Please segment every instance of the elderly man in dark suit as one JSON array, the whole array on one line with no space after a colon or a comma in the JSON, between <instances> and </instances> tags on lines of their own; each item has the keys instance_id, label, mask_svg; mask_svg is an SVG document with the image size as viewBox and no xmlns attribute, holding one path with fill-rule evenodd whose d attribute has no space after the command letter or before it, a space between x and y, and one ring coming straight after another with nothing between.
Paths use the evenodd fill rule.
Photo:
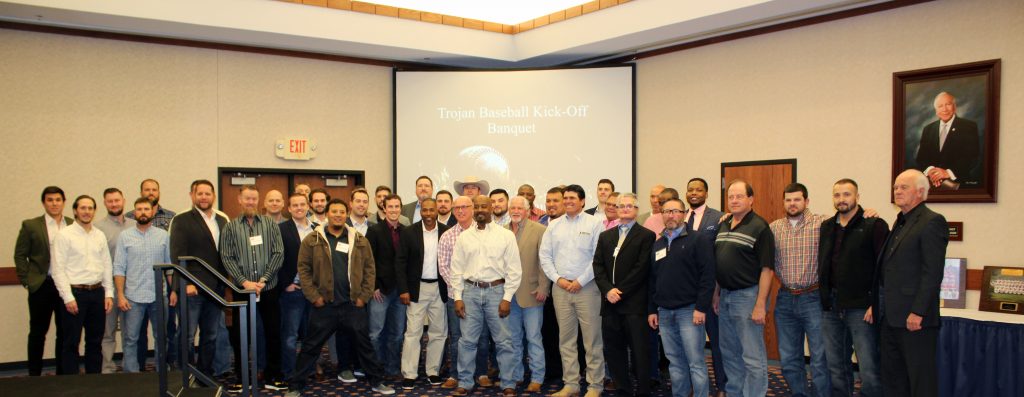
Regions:
<instances>
[{"instance_id":1,"label":"elderly man in dark suit","mask_svg":"<svg viewBox=\"0 0 1024 397\"><path fill-rule=\"evenodd\" d=\"M602 297L601 313L602 329L607 366L617 388L617 396L630 396L632 383L629 378L627 346L631 348L633 353L632 361L636 368L636 374L642 376L650 373L649 332L647 326L648 292L648 274L652 259L651 251L656 238L653 232L635 223L637 212L637 196L632 193L621 194L618 204L619 226L600 233L593 261L595 280L600 290ZM638 395L645 396L650 394L650 383L639 379Z\"/></svg>"},{"instance_id":2,"label":"elderly man in dark suit","mask_svg":"<svg viewBox=\"0 0 1024 397\"><path fill-rule=\"evenodd\" d=\"M978 182L971 172L978 163L980 155L980 144L977 124L973 121L956 116L956 101L954 96L946 92L942 92L935 97L934 106L938 119L924 127L915 160L917 166L929 179L933 187L956 189L965 184L974 184Z\"/></svg>"},{"instance_id":3,"label":"elderly man in dark suit","mask_svg":"<svg viewBox=\"0 0 1024 397\"><path fill-rule=\"evenodd\" d=\"M58 231L69 225L73 220L62 215L66 196L61 188L54 186L48 186L42 191L41 198L45 215L23 221L17 239L14 256L17 277L29 293L30 330L28 340L28 367L30 376L41 376L43 352L51 318L55 315L56 333L55 354L56 360L59 364L62 358L61 349L63 338L63 329L60 317L63 304L50 274L50 253L52 242ZM61 366L57 365L57 373L62 374Z\"/></svg>"},{"instance_id":4,"label":"elderly man in dark suit","mask_svg":"<svg viewBox=\"0 0 1024 397\"><path fill-rule=\"evenodd\" d=\"M897 177L893 187L895 203L901 211L881 253L873 308L879 309L872 314L879 318L881 333L881 369L884 394L888 396L937 396L938 392L937 346L940 322L939 293L944 270L944 261L948 238L948 226L944 217L925 206L929 188L928 178L919 170L906 170Z\"/></svg>"}]
</instances>

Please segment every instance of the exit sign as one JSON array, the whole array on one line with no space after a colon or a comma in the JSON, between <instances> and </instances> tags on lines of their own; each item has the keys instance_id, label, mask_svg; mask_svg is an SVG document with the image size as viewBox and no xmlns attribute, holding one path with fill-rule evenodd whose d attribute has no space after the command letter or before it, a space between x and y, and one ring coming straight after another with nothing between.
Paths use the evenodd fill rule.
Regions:
<instances>
[{"instance_id":1,"label":"exit sign","mask_svg":"<svg viewBox=\"0 0 1024 397\"><path fill-rule=\"evenodd\" d=\"M282 140L278 140L275 145L275 152L276 156L286 160L310 160L316 156L317 145L307 138L299 138L287 138Z\"/></svg>"}]
</instances>

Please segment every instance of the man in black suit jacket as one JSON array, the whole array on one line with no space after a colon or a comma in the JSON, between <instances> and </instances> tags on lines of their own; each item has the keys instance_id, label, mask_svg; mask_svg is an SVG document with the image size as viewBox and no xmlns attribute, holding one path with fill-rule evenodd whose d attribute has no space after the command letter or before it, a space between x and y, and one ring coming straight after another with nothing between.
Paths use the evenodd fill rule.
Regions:
<instances>
[{"instance_id":1,"label":"man in black suit jacket","mask_svg":"<svg viewBox=\"0 0 1024 397\"><path fill-rule=\"evenodd\" d=\"M709 188L707 183L704 179L697 177L688 181L686 192L686 200L690 207L686 228L688 233L701 232L717 236L718 228L723 212L707 206L706 201ZM727 380L719 344L719 330L718 317L713 309L706 313L705 327L712 353L712 365L715 376L715 385L718 390L715 396L723 396Z\"/></svg>"},{"instance_id":2,"label":"man in black suit jacket","mask_svg":"<svg viewBox=\"0 0 1024 397\"><path fill-rule=\"evenodd\" d=\"M288 197L286 210L290 218L278 225L281 233L283 248L283 258L282 265L278 273L278 282L279 300L281 315L281 338L282 343L281 364L282 373L289 377L295 369L297 355L297 342L299 330L307 320L310 304L304 296L297 274L298 255L302 239L308 235L315 232L316 225L306 217L308 210L308 196L301 193L293 193ZM349 356L339 357L339 372L346 370L351 367Z\"/></svg>"},{"instance_id":3,"label":"man in black suit jacket","mask_svg":"<svg viewBox=\"0 0 1024 397\"><path fill-rule=\"evenodd\" d=\"M649 332L647 327L648 275L652 258L651 251L656 237L654 233L636 223L637 209L637 199L635 194L627 193L620 196L618 206L619 226L602 232L599 237L593 263L595 281L602 294L601 318L606 364L620 395L629 395L632 383L629 378L627 344L633 351L632 361L636 368L636 374L643 376L650 373ZM640 395L649 395L650 383L641 378L638 382Z\"/></svg>"},{"instance_id":4,"label":"man in black suit jacket","mask_svg":"<svg viewBox=\"0 0 1024 397\"><path fill-rule=\"evenodd\" d=\"M20 282L28 291L28 300L30 320L30 328L27 347L29 376L41 376L42 361L46 337L49 330L51 317L55 319L56 333L55 354L58 375L64 374L61 366L63 335L63 326L61 320L64 304L49 273L50 263L50 249L53 239L59 230L71 224L72 219L62 215L65 202L65 195L63 190L55 186L48 186L42 191L41 200L45 214L39 217L23 220L17 239L14 254L16 273Z\"/></svg>"},{"instance_id":5,"label":"man in black suit jacket","mask_svg":"<svg viewBox=\"0 0 1024 397\"><path fill-rule=\"evenodd\" d=\"M608 198L615 189L614 183L609 179L602 179L598 182L597 191L598 204L596 206L584 211L588 214L597 216L600 219L605 220L604 215L605 205Z\"/></svg>"},{"instance_id":6,"label":"man in black suit jacket","mask_svg":"<svg viewBox=\"0 0 1024 397\"><path fill-rule=\"evenodd\" d=\"M225 274L218 248L220 233L228 222L228 217L212 208L216 198L213 184L206 180L198 180L192 183L190 195L193 206L192 210L176 215L171 222L170 233L170 253L172 261L178 261L180 256L190 256L198 258L208 264L221 275ZM183 278L176 276L174 282L176 286L183 281L187 284L189 318L193 319L186 334L194 338L197 328L200 332L199 345L199 368L205 373L210 374L214 373L213 363L217 347L217 332L223 322L222 307L212 298L198 292L198 288ZM196 261L188 261L185 266L187 270L201 282L218 294L223 294L224 285L217 276ZM175 350L177 338L173 335L168 335L171 351ZM176 305L177 297L175 292L171 292L171 305ZM171 291L178 291L176 287Z\"/></svg>"},{"instance_id":7,"label":"man in black suit jacket","mask_svg":"<svg viewBox=\"0 0 1024 397\"><path fill-rule=\"evenodd\" d=\"M393 377L400 375L400 353L406 319L406 305L402 304L398 297L398 283L395 262L402 245L401 234L406 227L399 222L402 200L398 195L390 194L383 199L385 219L371 226L367 231L367 238L370 244L376 267L375 289L373 298L369 303L369 333L378 358L384 367L386 376Z\"/></svg>"},{"instance_id":8,"label":"man in black suit jacket","mask_svg":"<svg viewBox=\"0 0 1024 397\"><path fill-rule=\"evenodd\" d=\"M933 187L956 188L968 186L978 188L978 180L972 173L980 158L980 144L977 124L973 121L956 116L956 100L951 94L944 92L937 95L934 101L935 112L939 119L925 126L922 131L920 143L915 159L916 167L927 175Z\"/></svg>"},{"instance_id":9,"label":"man in black suit jacket","mask_svg":"<svg viewBox=\"0 0 1024 397\"><path fill-rule=\"evenodd\" d=\"M873 296L874 317L879 319L881 330L881 369L884 394L888 396L938 396L937 344L940 323L939 293L944 271L944 261L948 238L948 226L945 218L924 205L928 192L928 178L918 170L906 170L897 177L894 186L894 201L901 211L879 258L878 278Z\"/></svg>"},{"instance_id":10,"label":"man in black suit jacket","mask_svg":"<svg viewBox=\"0 0 1024 397\"><path fill-rule=\"evenodd\" d=\"M447 300L447 286L440 276L437 257L438 243L441 235L448 230L447 226L437 222L437 205L434 199L427 197L420 203L421 211L421 220L404 229L401 236L402 244L396 258L396 278L400 301L408 306L406 328L402 351L401 369L404 380L402 387L407 390L413 388L420 356L420 343L423 332L424 320L429 320L428 340L426 351L425 370L430 384L435 385L442 383L439 374L447 333L447 314L445 304Z\"/></svg>"}]
</instances>

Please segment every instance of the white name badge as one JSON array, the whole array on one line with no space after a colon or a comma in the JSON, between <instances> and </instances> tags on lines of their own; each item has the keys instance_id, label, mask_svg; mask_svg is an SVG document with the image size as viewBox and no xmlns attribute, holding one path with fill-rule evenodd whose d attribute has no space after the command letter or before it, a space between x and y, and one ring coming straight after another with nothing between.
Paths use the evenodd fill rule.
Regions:
<instances>
[{"instance_id":1,"label":"white name badge","mask_svg":"<svg viewBox=\"0 0 1024 397\"><path fill-rule=\"evenodd\" d=\"M655 253L655 261L659 261L667 256L667 250L668 249L664 248Z\"/></svg>"},{"instance_id":2,"label":"white name badge","mask_svg":"<svg viewBox=\"0 0 1024 397\"><path fill-rule=\"evenodd\" d=\"M349 244L342 242L338 242L336 246L336 251L337 251L344 253L348 253L349 251Z\"/></svg>"},{"instance_id":3,"label":"white name badge","mask_svg":"<svg viewBox=\"0 0 1024 397\"><path fill-rule=\"evenodd\" d=\"M261 235L256 235L258 236L253 236L249 237L249 241L251 246L256 246L261 245L263 244L263 240Z\"/></svg>"}]
</instances>

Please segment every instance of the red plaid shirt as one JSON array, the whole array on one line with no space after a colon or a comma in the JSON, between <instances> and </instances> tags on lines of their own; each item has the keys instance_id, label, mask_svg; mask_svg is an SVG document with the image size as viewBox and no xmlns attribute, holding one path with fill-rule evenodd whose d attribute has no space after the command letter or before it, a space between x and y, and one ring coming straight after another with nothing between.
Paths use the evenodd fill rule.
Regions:
<instances>
[{"instance_id":1,"label":"red plaid shirt","mask_svg":"<svg viewBox=\"0 0 1024 397\"><path fill-rule=\"evenodd\" d=\"M805 210L801 218L794 226L787 217L776 220L769 225L775 240L775 271L783 286L792 289L800 289L809 287L818 282L818 251L821 225L827 217L823 215L812 214L809 210Z\"/></svg>"}]
</instances>

